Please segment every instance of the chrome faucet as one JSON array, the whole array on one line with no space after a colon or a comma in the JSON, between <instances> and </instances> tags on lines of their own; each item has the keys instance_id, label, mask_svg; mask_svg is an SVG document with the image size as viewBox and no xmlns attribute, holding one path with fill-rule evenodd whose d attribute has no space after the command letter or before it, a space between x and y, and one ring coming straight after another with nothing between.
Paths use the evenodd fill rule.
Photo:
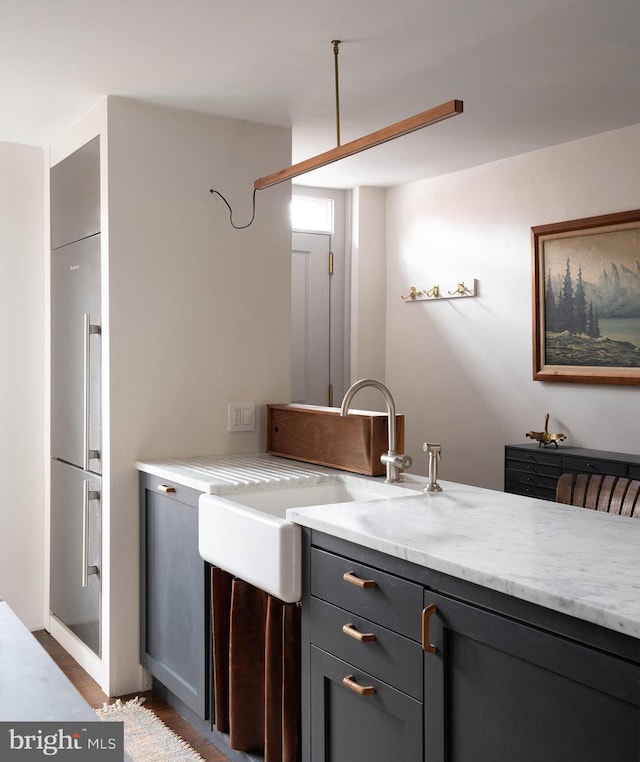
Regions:
<instances>
[{"instance_id":1,"label":"chrome faucet","mask_svg":"<svg viewBox=\"0 0 640 762\"><path fill-rule=\"evenodd\" d=\"M372 387L379 390L383 394L386 403L388 422L388 453L381 455L380 460L386 467L386 482L397 482L400 478L400 470L411 467L412 461L410 456L396 453L397 442L396 431L396 416L394 400L388 388L380 382L373 379L363 379L354 383L346 392L341 405L340 416L347 416L350 404L355 394L364 387Z\"/></svg>"}]
</instances>

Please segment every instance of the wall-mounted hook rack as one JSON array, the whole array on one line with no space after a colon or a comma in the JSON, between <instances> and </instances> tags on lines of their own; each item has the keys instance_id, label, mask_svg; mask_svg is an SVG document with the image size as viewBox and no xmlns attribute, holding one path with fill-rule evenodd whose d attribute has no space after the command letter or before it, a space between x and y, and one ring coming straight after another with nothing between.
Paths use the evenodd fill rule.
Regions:
<instances>
[{"instance_id":1,"label":"wall-mounted hook rack","mask_svg":"<svg viewBox=\"0 0 640 762\"><path fill-rule=\"evenodd\" d=\"M420 290L414 286L410 286L410 292L408 296L401 296L401 299L407 302L414 301L423 301L472 297L477 295L477 281L473 278L466 278L460 280L453 284L442 287L438 284L427 290Z\"/></svg>"}]
</instances>

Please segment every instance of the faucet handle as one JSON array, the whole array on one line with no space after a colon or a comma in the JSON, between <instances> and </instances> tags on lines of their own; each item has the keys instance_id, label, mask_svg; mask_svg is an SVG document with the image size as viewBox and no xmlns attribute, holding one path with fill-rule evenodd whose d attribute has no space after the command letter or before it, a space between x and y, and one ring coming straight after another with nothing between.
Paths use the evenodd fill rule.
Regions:
<instances>
[{"instance_id":1,"label":"faucet handle","mask_svg":"<svg viewBox=\"0 0 640 762\"><path fill-rule=\"evenodd\" d=\"M391 455L387 454L383 454L380 458L381 462L385 464L389 464L397 468L404 469L409 469L412 465L412 460L411 456L402 454Z\"/></svg>"}]
</instances>

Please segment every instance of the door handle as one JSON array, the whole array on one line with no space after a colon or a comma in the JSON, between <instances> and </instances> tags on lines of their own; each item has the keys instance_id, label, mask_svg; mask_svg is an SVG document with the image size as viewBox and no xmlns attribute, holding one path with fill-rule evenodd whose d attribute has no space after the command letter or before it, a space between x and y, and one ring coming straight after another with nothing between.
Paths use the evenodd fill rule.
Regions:
<instances>
[{"instance_id":1,"label":"door handle","mask_svg":"<svg viewBox=\"0 0 640 762\"><path fill-rule=\"evenodd\" d=\"M84 313L83 317L84 321L84 328L83 332L84 342L84 379L83 402L83 470L89 470L89 460L99 458L99 450L90 450L90 419L91 397L91 360L90 337L93 334L101 334L100 326L90 324L90 313Z\"/></svg>"},{"instance_id":2,"label":"door handle","mask_svg":"<svg viewBox=\"0 0 640 762\"><path fill-rule=\"evenodd\" d=\"M90 484L88 480L83 480L83 520L82 535L83 539L82 544L82 577L81 584L82 588L88 588L88 576L98 574L98 567L94 565L89 565L88 561L89 547L89 503L93 500L99 500L100 496L100 492L88 489Z\"/></svg>"},{"instance_id":3,"label":"door handle","mask_svg":"<svg viewBox=\"0 0 640 762\"><path fill-rule=\"evenodd\" d=\"M435 654L437 651L437 647L430 642L430 622L431 616L437 612L436 604L431 604L422 610L422 646L425 651Z\"/></svg>"},{"instance_id":4,"label":"door handle","mask_svg":"<svg viewBox=\"0 0 640 762\"><path fill-rule=\"evenodd\" d=\"M164 484L159 484L157 487L158 491L165 493L175 493L176 490L175 487Z\"/></svg>"}]
</instances>

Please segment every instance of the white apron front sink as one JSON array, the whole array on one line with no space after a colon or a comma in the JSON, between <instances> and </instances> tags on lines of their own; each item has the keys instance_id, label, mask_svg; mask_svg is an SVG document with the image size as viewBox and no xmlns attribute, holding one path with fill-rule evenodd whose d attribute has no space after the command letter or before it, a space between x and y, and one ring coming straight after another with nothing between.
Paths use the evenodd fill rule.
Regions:
<instances>
[{"instance_id":1,"label":"white apron front sink","mask_svg":"<svg viewBox=\"0 0 640 762\"><path fill-rule=\"evenodd\" d=\"M415 494L414 490L352 477L336 477L323 483L231 492L224 495L203 494L199 499L199 553L204 560L287 602L299 601L301 597L301 529L286 519L286 511L291 508L358 502Z\"/></svg>"}]
</instances>

